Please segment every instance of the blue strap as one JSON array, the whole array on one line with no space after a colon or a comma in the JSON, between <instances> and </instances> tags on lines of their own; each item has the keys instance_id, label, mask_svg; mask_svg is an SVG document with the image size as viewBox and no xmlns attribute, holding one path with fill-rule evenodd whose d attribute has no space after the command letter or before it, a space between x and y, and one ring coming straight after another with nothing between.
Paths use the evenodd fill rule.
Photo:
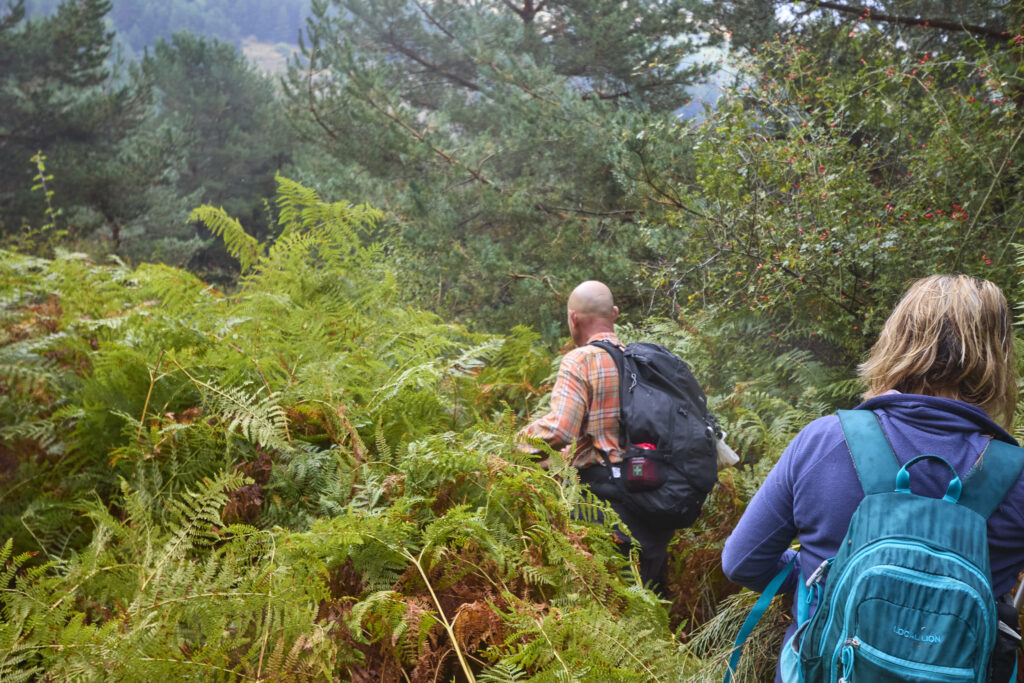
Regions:
<instances>
[{"instance_id":1,"label":"blue strap","mask_svg":"<svg viewBox=\"0 0 1024 683\"><path fill-rule=\"evenodd\" d=\"M797 604L797 624L799 625L809 620L810 614L810 607L813 602L817 600L818 594L819 584L815 583L813 589L809 589L804 580L798 581Z\"/></svg>"},{"instance_id":2,"label":"blue strap","mask_svg":"<svg viewBox=\"0 0 1024 683\"><path fill-rule=\"evenodd\" d=\"M870 494L891 492L900 468L899 463L883 431L876 415L871 410L838 410L838 414L845 439L851 454L856 472L865 496Z\"/></svg>"},{"instance_id":3,"label":"blue strap","mask_svg":"<svg viewBox=\"0 0 1024 683\"><path fill-rule=\"evenodd\" d=\"M942 500L954 503L958 502L962 496L963 485L954 467L943 457L932 454L923 454L912 459L902 466L896 478L895 492L911 494L909 468L920 461L928 459L936 460L947 466L952 476Z\"/></svg>"},{"instance_id":4,"label":"blue strap","mask_svg":"<svg viewBox=\"0 0 1024 683\"><path fill-rule=\"evenodd\" d=\"M723 683L729 683L733 674L737 669L745 642L768 608L783 583L791 571L798 556L794 555L784 568L772 579L761 594L742 626L737 636L730 658L727 671L724 678Z\"/></svg>"},{"instance_id":5,"label":"blue strap","mask_svg":"<svg viewBox=\"0 0 1024 683\"><path fill-rule=\"evenodd\" d=\"M964 478L964 491L960 498L959 503L973 510L986 519L991 515L1017 481L1024 466L1024 449L993 438L980 458Z\"/></svg>"}]
</instances>

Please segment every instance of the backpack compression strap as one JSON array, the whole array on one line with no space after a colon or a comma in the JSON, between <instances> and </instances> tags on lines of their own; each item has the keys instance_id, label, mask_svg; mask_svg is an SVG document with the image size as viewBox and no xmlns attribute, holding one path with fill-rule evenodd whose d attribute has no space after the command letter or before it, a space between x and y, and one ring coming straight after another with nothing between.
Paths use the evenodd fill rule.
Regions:
<instances>
[{"instance_id":1,"label":"backpack compression strap","mask_svg":"<svg viewBox=\"0 0 1024 683\"><path fill-rule=\"evenodd\" d=\"M882 430L876 414L869 410L838 410L838 415L865 495L891 491L899 468L899 464ZM973 510L986 519L992 514L1015 483L1024 469L1024 449L993 438L982 455L963 480L964 487L958 503Z\"/></svg>"}]
</instances>

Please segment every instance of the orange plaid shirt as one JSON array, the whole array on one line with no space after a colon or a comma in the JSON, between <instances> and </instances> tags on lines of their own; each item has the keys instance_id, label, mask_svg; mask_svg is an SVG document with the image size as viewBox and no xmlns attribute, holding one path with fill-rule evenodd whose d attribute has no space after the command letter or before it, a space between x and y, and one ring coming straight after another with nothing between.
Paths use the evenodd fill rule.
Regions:
<instances>
[{"instance_id":1,"label":"orange plaid shirt","mask_svg":"<svg viewBox=\"0 0 1024 683\"><path fill-rule=\"evenodd\" d=\"M620 462L619 449L620 380L615 362L609 353L599 347L586 345L571 350L563 357L551 396L549 412L523 429L522 434L542 440L557 449L576 442L572 464L580 469L603 462L599 451L604 451L612 462ZM605 340L622 347L614 333L601 333L592 336L587 342Z\"/></svg>"}]
</instances>

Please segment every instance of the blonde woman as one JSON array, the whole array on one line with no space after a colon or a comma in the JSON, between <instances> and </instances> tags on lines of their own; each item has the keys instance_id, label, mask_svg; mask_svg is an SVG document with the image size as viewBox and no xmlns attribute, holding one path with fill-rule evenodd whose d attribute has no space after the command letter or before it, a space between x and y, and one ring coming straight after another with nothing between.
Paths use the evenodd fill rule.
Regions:
<instances>
[{"instance_id":1,"label":"blonde woman","mask_svg":"<svg viewBox=\"0 0 1024 683\"><path fill-rule=\"evenodd\" d=\"M942 456L962 480L994 438L1017 446L1009 431L1016 402L1017 386L1010 313L1005 297L994 283L965 276L930 276L914 283L889 317L880 336L859 371L868 386L860 408L874 412L901 466L922 453ZM815 420L796 436L765 480L727 542L723 552L723 567L729 579L759 592L793 559L792 540L799 538L800 549L794 569L780 590L794 592L798 575L805 582L825 559L835 557L855 511L864 496L838 416L833 415ZM986 523L994 594L1010 592L1024 564L1024 477L1020 477ZM914 464L911 491L921 495L942 498L950 479L949 469L936 459Z\"/></svg>"}]
</instances>

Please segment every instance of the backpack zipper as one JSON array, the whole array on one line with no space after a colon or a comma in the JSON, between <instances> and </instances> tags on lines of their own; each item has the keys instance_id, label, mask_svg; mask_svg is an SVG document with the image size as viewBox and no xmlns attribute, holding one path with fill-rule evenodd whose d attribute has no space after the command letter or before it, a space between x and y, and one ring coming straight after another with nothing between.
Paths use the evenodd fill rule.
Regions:
<instances>
[{"instance_id":1,"label":"backpack zipper","mask_svg":"<svg viewBox=\"0 0 1024 683\"><path fill-rule=\"evenodd\" d=\"M978 680L973 669L932 665L922 665L890 655L856 639L852 638L856 645L848 649L850 654L849 670L844 657L844 678L839 680L850 680L849 675L853 673L853 665L856 652L860 652L862 657L891 671L900 669L919 675L927 675L929 681L939 679L953 683L965 683Z\"/></svg>"}]
</instances>

